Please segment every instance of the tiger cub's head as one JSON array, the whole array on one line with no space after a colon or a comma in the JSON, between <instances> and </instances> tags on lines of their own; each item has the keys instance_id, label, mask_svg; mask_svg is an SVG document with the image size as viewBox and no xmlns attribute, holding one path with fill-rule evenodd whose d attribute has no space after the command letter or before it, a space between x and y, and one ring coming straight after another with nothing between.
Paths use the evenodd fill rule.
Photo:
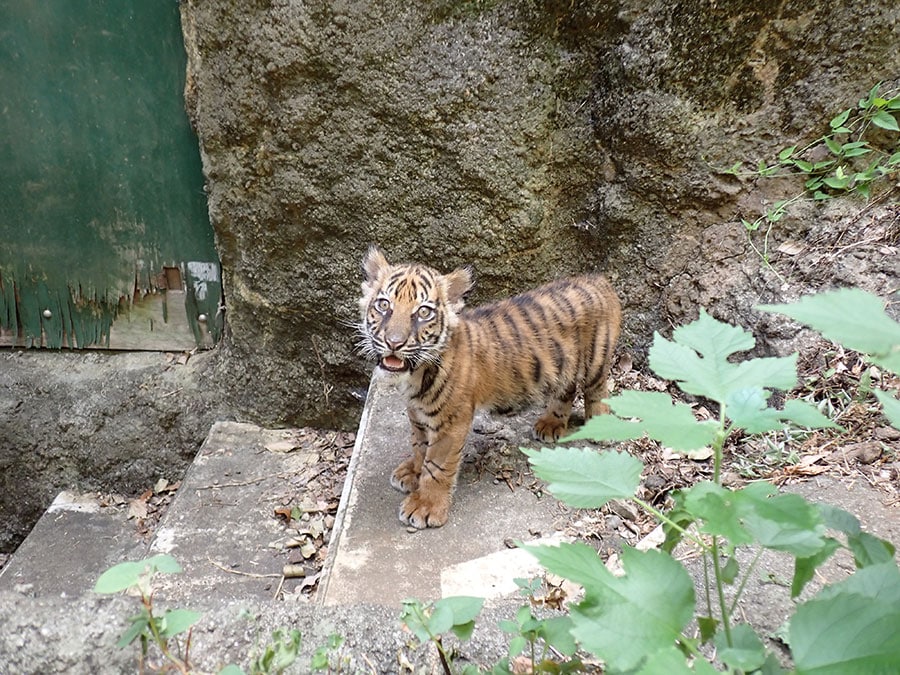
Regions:
<instances>
[{"instance_id":1,"label":"tiger cub's head","mask_svg":"<svg viewBox=\"0 0 900 675\"><path fill-rule=\"evenodd\" d=\"M471 273L466 269L458 269L445 275L427 266L411 264L391 265L376 247L372 246L364 257L363 268L365 275L360 302L361 317L359 345L363 353L376 360L382 369L393 372L411 371L425 363L436 362L458 320L458 313L464 305L463 296L472 286Z\"/></svg>"}]
</instances>

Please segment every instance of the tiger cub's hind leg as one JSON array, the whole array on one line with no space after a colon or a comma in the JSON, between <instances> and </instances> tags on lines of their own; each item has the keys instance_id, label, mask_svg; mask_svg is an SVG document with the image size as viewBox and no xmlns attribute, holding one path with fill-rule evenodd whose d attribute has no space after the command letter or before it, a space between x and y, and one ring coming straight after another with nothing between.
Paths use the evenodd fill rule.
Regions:
<instances>
[{"instance_id":1,"label":"tiger cub's hind leg","mask_svg":"<svg viewBox=\"0 0 900 675\"><path fill-rule=\"evenodd\" d=\"M602 401L609 397L609 381L613 351L618 335L618 327L616 323L611 329L602 347L598 345L593 371L585 378L583 389L585 412L585 422L595 415L606 414L610 413L609 406Z\"/></svg>"},{"instance_id":2,"label":"tiger cub's hind leg","mask_svg":"<svg viewBox=\"0 0 900 675\"><path fill-rule=\"evenodd\" d=\"M543 442L555 442L565 434L574 399L575 391L574 385L562 395L551 400L545 411L534 424L533 434L536 439Z\"/></svg>"}]
</instances>

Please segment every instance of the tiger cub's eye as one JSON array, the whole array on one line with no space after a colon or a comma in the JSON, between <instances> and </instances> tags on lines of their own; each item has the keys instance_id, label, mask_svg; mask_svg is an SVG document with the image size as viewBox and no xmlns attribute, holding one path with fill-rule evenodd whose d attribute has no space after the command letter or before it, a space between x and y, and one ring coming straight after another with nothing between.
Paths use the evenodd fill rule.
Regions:
<instances>
[{"instance_id":1,"label":"tiger cub's eye","mask_svg":"<svg viewBox=\"0 0 900 675\"><path fill-rule=\"evenodd\" d=\"M377 311L384 313L390 310L391 306L390 301L387 299L382 297L375 300L374 305Z\"/></svg>"},{"instance_id":2,"label":"tiger cub's eye","mask_svg":"<svg viewBox=\"0 0 900 675\"><path fill-rule=\"evenodd\" d=\"M427 305L422 305L417 309L416 315L419 320L426 321L431 320L435 315L435 309Z\"/></svg>"}]
</instances>

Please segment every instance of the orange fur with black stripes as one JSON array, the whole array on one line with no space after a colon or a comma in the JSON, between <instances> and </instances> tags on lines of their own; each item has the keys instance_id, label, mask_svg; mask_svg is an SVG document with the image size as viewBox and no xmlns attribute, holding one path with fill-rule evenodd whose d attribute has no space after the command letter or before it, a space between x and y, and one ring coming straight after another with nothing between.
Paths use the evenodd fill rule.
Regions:
<instances>
[{"instance_id":1,"label":"orange fur with black stripes","mask_svg":"<svg viewBox=\"0 0 900 675\"><path fill-rule=\"evenodd\" d=\"M621 310L615 291L603 276L593 275L561 279L519 296L471 309L464 309L464 295L472 286L470 271L461 268L445 275L427 266L414 264L390 265L377 247L370 248L363 262L365 277L361 301L360 347L381 369L405 375L413 454L393 471L390 484L408 495L400 507L399 519L418 528L442 526L447 520L463 449L476 409L509 406L543 397L550 404L534 425L534 436L544 442L554 442L565 432L577 385L584 395L586 418L608 410L601 400L608 396L607 383L612 353L619 333Z\"/></svg>"}]
</instances>

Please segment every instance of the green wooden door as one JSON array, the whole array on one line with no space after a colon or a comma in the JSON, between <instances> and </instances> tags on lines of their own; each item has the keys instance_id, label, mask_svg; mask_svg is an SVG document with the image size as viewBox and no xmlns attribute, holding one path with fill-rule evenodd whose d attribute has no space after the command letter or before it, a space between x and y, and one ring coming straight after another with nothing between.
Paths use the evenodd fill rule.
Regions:
<instances>
[{"instance_id":1,"label":"green wooden door","mask_svg":"<svg viewBox=\"0 0 900 675\"><path fill-rule=\"evenodd\" d=\"M222 330L220 266L208 216L198 145L184 109L183 90L186 66L178 4L175 0L0 0L0 345L174 349L214 344Z\"/></svg>"}]
</instances>

